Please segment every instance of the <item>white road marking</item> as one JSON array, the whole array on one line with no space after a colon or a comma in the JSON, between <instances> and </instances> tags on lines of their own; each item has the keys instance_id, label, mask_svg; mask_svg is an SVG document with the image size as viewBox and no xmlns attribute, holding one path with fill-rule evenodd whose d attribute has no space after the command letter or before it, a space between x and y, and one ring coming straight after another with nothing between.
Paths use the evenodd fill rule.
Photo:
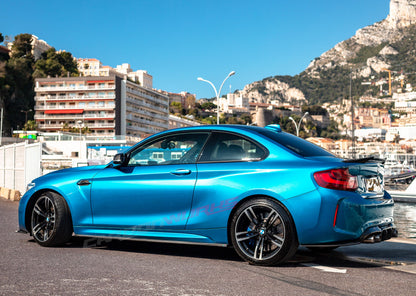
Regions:
<instances>
[{"instance_id":1,"label":"white road marking","mask_svg":"<svg viewBox=\"0 0 416 296\"><path fill-rule=\"evenodd\" d=\"M344 275L347 271L347 269L339 269L331 267L325 266L320 265L311 263L302 263L302 265L309 267L315 268L324 272L339 273L344 273Z\"/></svg>"}]
</instances>

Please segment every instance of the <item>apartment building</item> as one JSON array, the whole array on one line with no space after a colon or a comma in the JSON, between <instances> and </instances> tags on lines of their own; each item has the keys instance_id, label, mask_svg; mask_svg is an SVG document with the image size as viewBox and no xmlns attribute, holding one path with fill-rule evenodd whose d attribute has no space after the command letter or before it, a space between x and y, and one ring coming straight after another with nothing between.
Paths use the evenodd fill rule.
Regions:
<instances>
[{"instance_id":1,"label":"apartment building","mask_svg":"<svg viewBox=\"0 0 416 296\"><path fill-rule=\"evenodd\" d=\"M106 76L93 76L46 78L39 78L35 80L35 118L39 130L45 132L59 131L66 127L88 127L91 136L105 136L128 135L138 137L144 137L168 129L169 125L168 114L168 97L129 80L127 75L121 75L108 66ZM102 66L96 70L103 69Z\"/></svg>"},{"instance_id":2,"label":"apartment building","mask_svg":"<svg viewBox=\"0 0 416 296\"><path fill-rule=\"evenodd\" d=\"M39 39L37 36L33 35L32 34L31 44L32 48L31 53L32 53L35 60L38 60L41 56L41 54L51 48L52 48L46 41ZM7 45L8 49L11 50L14 42L8 42Z\"/></svg>"},{"instance_id":3,"label":"apartment building","mask_svg":"<svg viewBox=\"0 0 416 296\"><path fill-rule=\"evenodd\" d=\"M170 114L169 117L169 129L172 129L186 127L197 126L202 125L198 122L194 121L194 120L181 117Z\"/></svg>"},{"instance_id":4,"label":"apartment building","mask_svg":"<svg viewBox=\"0 0 416 296\"><path fill-rule=\"evenodd\" d=\"M371 108L358 108L356 112L356 117L359 121L358 125L359 127L378 128L387 128L391 126L391 120L390 116L389 111L385 109Z\"/></svg>"},{"instance_id":5,"label":"apartment building","mask_svg":"<svg viewBox=\"0 0 416 296\"><path fill-rule=\"evenodd\" d=\"M220 98L219 102L220 110L226 113L232 113L230 114L250 112L249 111L249 99L241 94L228 93L226 97L227 98Z\"/></svg>"}]
</instances>

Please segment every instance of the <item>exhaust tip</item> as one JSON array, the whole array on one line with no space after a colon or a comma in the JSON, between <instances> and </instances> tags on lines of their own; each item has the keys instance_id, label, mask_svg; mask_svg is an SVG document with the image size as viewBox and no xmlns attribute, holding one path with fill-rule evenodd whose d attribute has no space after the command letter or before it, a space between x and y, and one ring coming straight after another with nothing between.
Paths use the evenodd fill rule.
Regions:
<instances>
[{"instance_id":1,"label":"exhaust tip","mask_svg":"<svg viewBox=\"0 0 416 296\"><path fill-rule=\"evenodd\" d=\"M374 243L375 241L374 235L371 235L369 236L363 240L363 243Z\"/></svg>"}]
</instances>

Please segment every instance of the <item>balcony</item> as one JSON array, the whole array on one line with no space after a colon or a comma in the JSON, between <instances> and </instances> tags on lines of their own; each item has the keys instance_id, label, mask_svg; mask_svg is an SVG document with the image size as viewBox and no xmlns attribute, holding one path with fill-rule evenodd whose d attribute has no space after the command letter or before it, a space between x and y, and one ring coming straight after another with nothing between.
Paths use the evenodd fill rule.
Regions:
<instances>
[{"instance_id":1,"label":"balcony","mask_svg":"<svg viewBox=\"0 0 416 296\"><path fill-rule=\"evenodd\" d=\"M115 85L95 86L89 86L85 85L81 86L79 85L75 85L77 86L67 86L47 87L35 87L35 92L57 91L67 91L86 90L111 90L115 89Z\"/></svg>"},{"instance_id":2,"label":"balcony","mask_svg":"<svg viewBox=\"0 0 416 296\"><path fill-rule=\"evenodd\" d=\"M132 123L139 123L144 124L148 126L151 128L155 126L165 129L168 129L168 123L167 119L165 123L161 123L149 120L138 118L136 118L129 116L125 119L132 121ZM134 129L135 127L136 126L132 125L131 126L127 124L127 128L131 128Z\"/></svg>"},{"instance_id":3,"label":"balcony","mask_svg":"<svg viewBox=\"0 0 416 296\"><path fill-rule=\"evenodd\" d=\"M58 114L51 115L47 114L41 115L35 115L34 118L36 120L62 120L69 119L67 120L74 119L83 119L92 118L90 119L99 118L112 119L116 118L114 113L110 114L106 113L107 114L64 114L56 115Z\"/></svg>"},{"instance_id":4,"label":"balcony","mask_svg":"<svg viewBox=\"0 0 416 296\"><path fill-rule=\"evenodd\" d=\"M64 100L73 101L77 101L82 100L80 101L91 100L104 100L115 99L115 94L111 94L113 95L97 95L92 97L88 96L39 96L35 96L35 101L60 101Z\"/></svg>"},{"instance_id":5,"label":"balcony","mask_svg":"<svg viewBox=\"0 0 416 296\"><path fill-rule=\"evenodd\" d=\"M115 123L97 123L93 124L84 124L84 127L87 127L91 129L100 128L115 128ZM43 129L49 129L47 128L54 129L62 129L64 124L60 123L61 124L38 124L38 128ZM77 124L70 124L69 127L73 127L77 128L80 126Z\"/></svg>"},{"instance_id":6,"label":"balcony","mask_svg":"<svg viewBox=\"0 0 416 296\"><path fill-rule=\"evenodd\" d=\"M63 107L59 106L40 106L36 105L35 107L34 105L34 110L56 110L75 109L83 109L88 111L91 110L97 110L110 111L115 110L115 106L108 105L100 106L88 106L90 105L82 106L78 106L80 105L74 106L67 106Z\"/></svg>"},{"instance_id":7,"label":"balcony","mask_svg":"<svg viewBox=\"0 0 416 296\"><path fill-rule=\"evenodd\" d=\"M132 114L126 114L127 118L134 118L134 114L144 115L146 115L150 117L150 118L154 118L164 120L164 121L168 119L168 115L163 115L143 110L138 110L134 108L127 106L126 109L128 111L134 113Z\"/></svg>"},{"instance_id":8,"label":"balcony","mask_svg":"<svg viewBox=\"0 0 416 296\"><path fill-rule=\"evenodd\" d=\"M152 96L149 95L141 91L139 91L130 89L126 92L128 93L132 93L140 97L148 99L150 101L166 106L166 109L168 106L168 99L160 95L160 98Z\"/></svg>"},{"instance_id":9,"label":"balcony","mask_svg":"<svg viewBox=\"0 0 416 296\"><path fill-rule=\"evenodd\" d=\"M156 110L164 113L168 113L168 109L166 105L166 108L158 107L151 104L140 101L136 99L134 99L127 97L126 101L130 103L134 104L141 107L146 107L152 110Z\"/></svg>"}]
</instances>

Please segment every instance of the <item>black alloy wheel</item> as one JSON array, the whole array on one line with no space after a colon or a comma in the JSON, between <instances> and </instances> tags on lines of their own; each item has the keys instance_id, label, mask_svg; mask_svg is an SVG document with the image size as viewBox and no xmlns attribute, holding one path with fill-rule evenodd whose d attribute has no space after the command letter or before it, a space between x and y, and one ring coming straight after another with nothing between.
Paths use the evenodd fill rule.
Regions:
<instances>
[{"instance_id":1,"label":"black alloy wheel","mask_svg":"<svg viewBox=\"0 0 416 296\"><path fill-rule=\"evenodd\" d=\"M71 219L68 207L63 197L54 192L45 192L37 198L33 207L31 214L31 233L36 242L43 246L54 246L62 244L68 241L72 235L72 226Z\"/></svg>"},{"instance_id":2,"label":"black alloy wheel","mask_svg":"<svg viewBox=\"0 0 416 296\"><path fill-rule=\"evenodd\" d=\"M239 255L246 261L252 264L261 265L274 265L288 260L294 255L297 249L298 245L295 232L295 228L289 216L283 207L275 201L265 198L256 198L243 203L237 210L234 215L231 222L231 238L233 246Z\"/></svg>"}]
</instances>

